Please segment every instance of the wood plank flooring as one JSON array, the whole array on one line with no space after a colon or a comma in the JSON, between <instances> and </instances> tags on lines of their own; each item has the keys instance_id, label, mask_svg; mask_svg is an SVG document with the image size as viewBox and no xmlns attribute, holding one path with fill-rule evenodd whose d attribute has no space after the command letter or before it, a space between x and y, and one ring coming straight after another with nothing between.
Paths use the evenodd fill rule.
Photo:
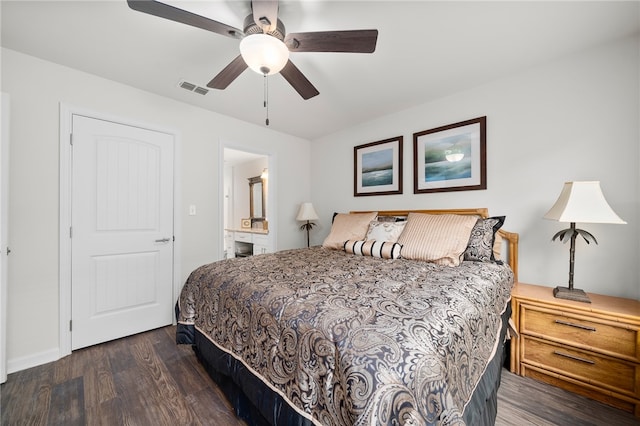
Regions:
<instances>
[{"instance_id":1,"label":"wood plank flooring","mask_svg":"<svg viewBox=\"0 0 640 426\"><path fill-rule=\"evenodd\" d=\"M9 375L7 382L0 387L2 425L141 425L198 425L243 426L244 422L237 419L226 399L198 362L190 346L175 344L175 327L170 326L77 351L59 361ZM497 426L554 425L640 425L640 421L629 414L548 385L514 375L505 370L499 392Z\"/></svg>"}]
</instances>

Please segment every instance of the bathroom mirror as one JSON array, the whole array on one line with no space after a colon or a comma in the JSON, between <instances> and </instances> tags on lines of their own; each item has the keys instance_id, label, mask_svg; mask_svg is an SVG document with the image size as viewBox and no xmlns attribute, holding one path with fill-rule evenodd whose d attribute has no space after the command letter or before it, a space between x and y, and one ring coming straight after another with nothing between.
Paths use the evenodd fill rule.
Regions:
<instances>
[{"instance_id":1,"label":"bathroom mirror","mask_svg":"<svg viewBox=\"0 0 640 426\"><path fill-rule=\"evenodd\" d=\"M250 194L250 218L255 219L262 219L266 218L265 197L265 193L264 182L260 175L255 177L248 178L249 182Z\"/></svg>"}]
</instances>

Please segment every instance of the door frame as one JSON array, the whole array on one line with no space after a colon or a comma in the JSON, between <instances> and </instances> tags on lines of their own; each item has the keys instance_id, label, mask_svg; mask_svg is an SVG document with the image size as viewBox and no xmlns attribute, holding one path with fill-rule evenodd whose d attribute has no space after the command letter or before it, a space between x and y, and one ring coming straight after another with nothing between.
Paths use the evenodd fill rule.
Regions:
<instances>
[{"instance_id":1,"label":"door frame","mask_svg":"<svg viewBox=\"0 0 640 426\"><path fill-rule=\"evenodd\" d=\"M174 141L173 214L174 243L173 250L173 281L172 288L173 300L177 300L181 286L181 241L182 241L180 204L181 200L180 177L181 152L180 135L178 130L159 126L154 124L144 123L95 111L60 102L59 165L59 296L59 359L72 353L72 336L69 325L72 317L71 281L72 271L72 259L70 231L72 225L71 208L72 182L71 178L72 164L72 153L70 141L73 115L81 115L87 117L169 134L173 136Z\"/></svg>"},{"instance_id":2,"label":"door frame","mask_svg":"<svg viewBox=\"0 0 640 426\"><path fill-rule=\"evenodd\" d=\"M0 383L6 382L7 378L7 363L6 352L7 330L8 265L9 246L8 233L8 209L9 181L10 119L10 95L1 91L1 105L0 109L1 115L0 156Z\"/></svg>"}]
</instances>

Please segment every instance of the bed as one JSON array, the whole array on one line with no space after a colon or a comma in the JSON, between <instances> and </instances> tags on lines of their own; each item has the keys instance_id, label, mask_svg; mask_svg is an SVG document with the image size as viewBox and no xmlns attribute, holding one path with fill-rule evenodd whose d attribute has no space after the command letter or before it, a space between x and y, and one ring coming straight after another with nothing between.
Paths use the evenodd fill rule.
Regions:
<instances>
[{"instance_id":1,"label":"bed","mask_svg":"<svg viewBox=\"0 0 640 426\"><path fill-rule=\"evenodd\" d=\"M176 305L178 344L192 344L200 362L227 395L238 416L255 425L479 425L495 423L497 395L510 315L510 291L517 274L517 234L501 230L505 217L489 217L487 209L458 209L454 210L430 210L359 212L338 215L323 245L238 259L229 259L202 266L191 273ZM464 246L463 252L427 261L420 256L433 256L433 238L438 244Z\"/></svg>"}]
</instances>

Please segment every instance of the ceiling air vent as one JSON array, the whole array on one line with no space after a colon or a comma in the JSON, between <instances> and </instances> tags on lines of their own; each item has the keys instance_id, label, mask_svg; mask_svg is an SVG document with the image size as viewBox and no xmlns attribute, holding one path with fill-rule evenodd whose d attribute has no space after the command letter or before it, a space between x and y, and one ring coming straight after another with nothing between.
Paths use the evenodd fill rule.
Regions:
<instances>
[{"instance_id":1,"label":"ceiling air vent","mask_svg":"<svg viewBox=\"0 0 640 426\"><path fill-rule=\"evenodd\" d=\"M184 89L201 95L205 95L207 94L209 90L205 88L189 82L185 81L180 81L178 85L180 87Z\"/></svg>"},{"instance_id":2,"label":"ceiling air vent","mask_svg":"<svg viewBox=\"0 0 640 426\"><path fill-rule=\"evenodd\" d=\"M209 90L199 86L197 86L193 91L201 95L205 95L207 94Z\"/></svg>"}]
</instances>

